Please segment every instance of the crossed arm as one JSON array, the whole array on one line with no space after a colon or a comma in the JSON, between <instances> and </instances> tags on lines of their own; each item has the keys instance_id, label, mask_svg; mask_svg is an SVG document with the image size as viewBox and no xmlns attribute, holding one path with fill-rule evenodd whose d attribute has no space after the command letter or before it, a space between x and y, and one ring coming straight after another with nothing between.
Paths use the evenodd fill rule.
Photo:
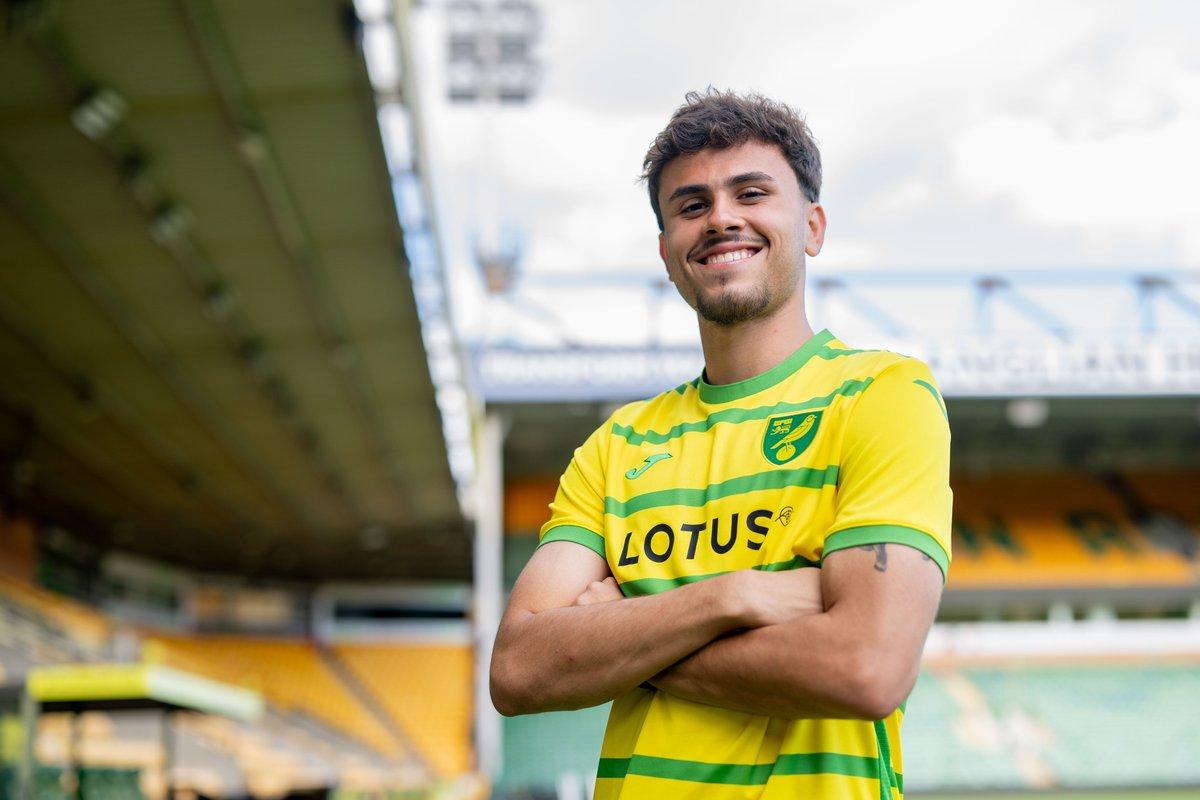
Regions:
<instances>
[{"instance_id":1,"label":"crossed arm","mask_svg":"<svg viewBox=\"0 0 1200 800\"><path fill-rule=\"evenodd\" d=\"M506 715L578 708L605 702L646 681L669 693L697 702L770 716L881 719L899 705L913 687L922 648L940 598L942 578L939 568L918 550L895 544L846 549L829 555L821 568L774 573L743 570L648 597L622 598L603 558L570 542L554 542L539 549L519 578L500 626L491 667L492 702Z\"/></svg>"}]
</instances>

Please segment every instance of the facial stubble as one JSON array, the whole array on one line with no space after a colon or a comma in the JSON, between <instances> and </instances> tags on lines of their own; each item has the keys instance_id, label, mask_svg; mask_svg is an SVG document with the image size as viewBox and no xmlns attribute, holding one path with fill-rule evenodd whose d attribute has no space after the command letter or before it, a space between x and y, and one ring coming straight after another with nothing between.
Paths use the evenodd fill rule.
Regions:
<instances>
[{"instance_id":1,"label":"facial stubble","mask_svg":"<svg viewBox=\"0 0 1200 800\"><path fill-rule=\"evenodd\" d=\"M707 321L720 326L731 326L768 315L785 302L788 296L797 289L803 270L803 260L788 279L775 282L768 277L746 291L727 290L728 277L722 276L719 287L713 292L707 293L700 287L695 287L694 299L696 312Z\"/></svg>"}]
</instances>

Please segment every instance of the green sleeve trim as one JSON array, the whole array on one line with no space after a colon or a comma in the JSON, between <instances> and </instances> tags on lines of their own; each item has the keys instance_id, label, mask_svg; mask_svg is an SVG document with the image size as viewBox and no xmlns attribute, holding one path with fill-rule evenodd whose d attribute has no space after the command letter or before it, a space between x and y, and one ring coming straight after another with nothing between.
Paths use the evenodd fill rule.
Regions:
<instances>
[{"instance_id":1,"label":"green sleeve trim","mask_svg":"<svg viewBox=\"0 0 1200 800\"><path fill-rule=\"evenodd\" d=\"M885 543L896 543L911 547L930 557L941 569L944 582L948 573L949 557L942 545L930 534L911 527L896 525L867 525L837 531L827 536L823 551L822 562L830 553L857 546Z\"/></svg>"},{"instance_id":2,"label":"green sleeve trim","mask_svg":"<svg viewBox=\"0 0 1200 800\"><path fill-rule=\"evenodd\" d=\"M948 413L943 399L935 387L928 382L917 378L913 383L926 389L933 397L937 403L940 411L948 422Z\"/></svg>"},{"instance_id":3,"label":"green sleeve trim","mask_svg":"<svg viewBox=\"0 0 1200 800\"><path fill-rule=\"evenodd\" d=\"M567 541L579 544L593 551L603 559L607 560L604 540L601 535L582 527L571 525L559 525L547 531L542 537L539 543L539 547L553 541Z\"/></svg>"}]
</instances>

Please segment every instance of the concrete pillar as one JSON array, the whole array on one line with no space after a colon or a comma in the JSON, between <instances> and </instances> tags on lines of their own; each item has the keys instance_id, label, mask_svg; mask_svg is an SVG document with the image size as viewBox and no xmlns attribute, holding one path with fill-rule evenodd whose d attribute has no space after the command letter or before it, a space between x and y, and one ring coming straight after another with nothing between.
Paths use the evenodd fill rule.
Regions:
<instances>
[{"instance_id":1,"label":"concrete pillar","mask_svg":"<svg viewBox=\"0 0 1200 800\"><path fill-rule=\"evenodd\" d=\"M494 410L486 413L482 426L477 465L476 521L473 548L474 577L473 582L473 629L476 664L474 705L475 727L475 741L479 772L491 782L499 778L502 764L502 719L491 703L488 676L493 644L504 604L503 569L503 449L505 434L505 421Z\"/></svg>"}]
</instances>

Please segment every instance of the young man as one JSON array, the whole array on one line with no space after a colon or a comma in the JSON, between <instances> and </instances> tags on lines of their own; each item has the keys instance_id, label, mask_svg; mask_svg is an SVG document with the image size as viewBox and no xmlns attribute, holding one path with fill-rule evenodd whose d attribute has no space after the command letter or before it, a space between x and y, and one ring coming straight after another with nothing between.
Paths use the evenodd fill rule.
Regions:
<instances>
[{"instance_id":1,"label":"young man","mask_svg":"<svg viewBox=\"0 0 1200 800\"><path fill-rule=\"evenodd\" d=\"M706 367L700 377L649 400L619 408L576 452L562 479L538 548L513 590L495 645L491 673L493 701L504 715L577 708L614 701L598 766L596 798L888 798L902 796L900 722L941 592L950 552L949 430L943 402L924 363L891 352L850 349L826 331L813 334L804 311L805 257L819 254L825 233L819 154L805 123L788 107L760 97L711 92L689 95L645 157L645 172L667 274L698 317Z\"/></svg>"}]
</instances>

